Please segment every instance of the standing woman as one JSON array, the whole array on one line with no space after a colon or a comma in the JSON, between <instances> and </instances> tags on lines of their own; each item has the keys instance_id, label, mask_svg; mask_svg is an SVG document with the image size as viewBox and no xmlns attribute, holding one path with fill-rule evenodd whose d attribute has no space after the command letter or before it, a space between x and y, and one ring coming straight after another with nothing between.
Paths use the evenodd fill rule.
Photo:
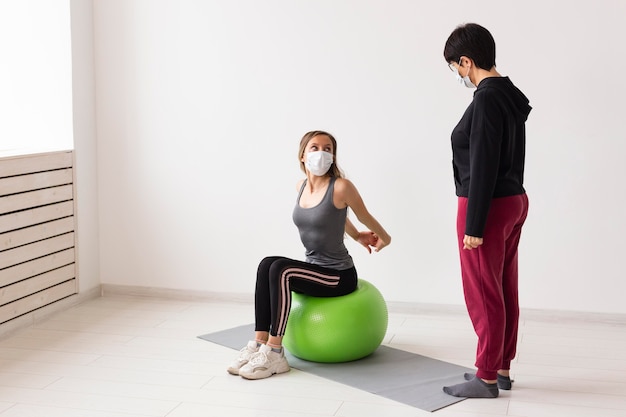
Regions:
<instances>
[{"instance_id":1,"label":"standing woman","mask_svg":"<svg viewBox=\"0 0 626 417\"><path fill-rule=\"evenodd\" d=\"M305 250L306 262L276 256L264 258L258 266L255 296L255 337L240 352L237 358L228 368L229 373L248 379L259 379L290 370L281 345L291 307L292 291L319 297L332 297L345 295L357 290L357 273L352 260L344 244L344 237L346 233L361 244L371 253L371 248L378 252L390 243L391 237L368 211L356 187L348 180L344 178L337 164L337 142L332 135L323 131L310 131L301 140L298 156L301 168L306 175L297 185L298 194L293 214L293 220L297 227ZM347 217L348 207L352 210L359 221L372 231L359 232Z\"/></svg>"},{"instance_id":2,"label":"standing woman","mask_svg":"<svg viewBox=\"0 0 626 417\"><path fill-rule=\"evenodd\" d=\"M528 201L523 184L525 157L525 123L531 110L528 99L508 78L500 75L496 69L495 58L495 42L489 31L480 25L469 23L456 28L448 38L444 48L444 58L462 85L476 89L472 101L452 133L453 169L458 200L457 229L463 287L467 309L478 339L476 362L477 373L464 375L467 382L443 388L446 393L457 397L496 398L500 389L511 389L510 364L516 353L519 309L518 300L518 247L521 231L528 212Z\"/></svg>"}]
</instances>

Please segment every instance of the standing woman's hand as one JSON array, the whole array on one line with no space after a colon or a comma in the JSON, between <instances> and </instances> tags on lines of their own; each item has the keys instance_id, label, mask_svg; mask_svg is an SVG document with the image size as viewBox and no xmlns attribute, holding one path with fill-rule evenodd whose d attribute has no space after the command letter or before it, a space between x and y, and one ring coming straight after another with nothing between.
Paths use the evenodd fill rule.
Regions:
<instances>
[{"instance_id":1,"label":"standing woman's hand","mask_svg":"<svg viewBox=\"0 0 626 417\"><path fill-rule=\"evenodd\" d=\"M463 241L463 249L470 250L474 249L483 244L483 239L484 238L465 235Z\"/></svg>"}]
</instances>

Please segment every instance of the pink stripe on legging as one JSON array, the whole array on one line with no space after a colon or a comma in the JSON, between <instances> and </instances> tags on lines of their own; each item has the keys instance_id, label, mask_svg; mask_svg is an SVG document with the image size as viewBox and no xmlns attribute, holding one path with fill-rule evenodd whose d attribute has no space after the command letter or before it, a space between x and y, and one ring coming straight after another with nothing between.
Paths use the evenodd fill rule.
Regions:
<instances>
[{"instance_id":1,"label":"pink stripe on legging","mask_svg":"<svg viewBox=\"0 0 626 417\"><path fill-rule=\"evenodd\" d=\"M282 272L280 279L279 303L280 307L278 326L276 334L280 336L284 335L289 314L291 307L291 298L290 279L293 277L300 278L323 285L331 287L334 287L338 285L340 277L332 275L327 275L313 271L299 268L289 268Z\"/></svg>"}]
</instances>

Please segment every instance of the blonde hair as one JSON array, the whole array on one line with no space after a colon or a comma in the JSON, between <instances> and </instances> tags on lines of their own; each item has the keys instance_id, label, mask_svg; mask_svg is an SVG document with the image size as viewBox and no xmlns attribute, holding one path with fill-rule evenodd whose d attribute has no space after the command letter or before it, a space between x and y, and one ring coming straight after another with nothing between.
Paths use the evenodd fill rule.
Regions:
<instances>
[{"instance_id":1,"label":"blonde hair","mask_svg":"<svg viewBox=\"0 0 626 417\"><path fill-rule=\"evenodd\" d=\"M306 169L305 164L302 160L306 147L310 140L317 136L321 136L323 135L329 137L332 143L333 147L332 151L333 155L333 163L328 171L325 176L340 178L344 178L343 171L339 167L337 163L337 141L331 134L320 130L316 130L305 133L300 142L298 157L300 164L301 170L306 173Z\"/></svg>"}]
</instances>

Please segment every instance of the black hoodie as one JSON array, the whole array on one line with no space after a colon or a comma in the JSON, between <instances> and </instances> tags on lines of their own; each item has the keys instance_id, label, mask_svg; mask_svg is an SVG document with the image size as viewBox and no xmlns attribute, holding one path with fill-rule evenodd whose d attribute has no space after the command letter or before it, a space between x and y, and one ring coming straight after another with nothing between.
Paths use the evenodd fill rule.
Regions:
<instances>
[{"instance_id":1,"label":"black hoodie","mask_svg":"<svg viewBox=\"0 0 626 417\"><path fill-rule=\"evenodd\" d=\"M506 77L490 77L482 80L476 90L472 101L452 133L453 168L457 197L468 197L465 235L482 237L492 198L511 196L526 193L523 184L525 153L525 123L531 110L528 98Z\"/></svg>"}]
</instances>

